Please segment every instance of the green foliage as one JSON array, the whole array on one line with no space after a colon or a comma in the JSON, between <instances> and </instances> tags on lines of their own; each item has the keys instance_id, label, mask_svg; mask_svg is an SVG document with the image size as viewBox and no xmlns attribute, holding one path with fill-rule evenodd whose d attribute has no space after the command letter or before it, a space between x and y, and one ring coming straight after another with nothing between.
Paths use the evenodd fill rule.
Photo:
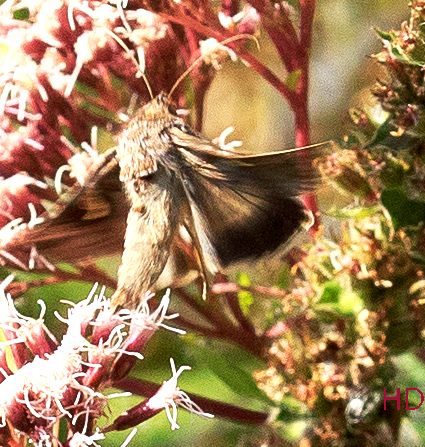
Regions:
<instances>
[{"instance_id":1,"label":"green foliage","mask_svg":"<svg viewBox=\"0 0 425 447\"><path fill-rule=\"evenodd\" d=\"M246 372L243 368L239 366L237 357L227 358L222 355L212 353L206 349L202 353L198 351L198 358L202 363L206 367L234 392L236 394L242 397L250 400L253 399L261 401L269 405L273 403L264 392L261 391L256 384L253 378L252 373Z\"/></svg>"},{"instance_id":2,"label":"green foliage","mask_svg":"<svg viewBox=\"0 0 425 447\"><path fill-rule=\"evenodd\" d=\"M404 193L401 189L395 188L390 188L383 191L381 197L382 203L388 211L391 217L394 228L397 230L411 226L416 226L425 221L425 201L409 200L406 193Z\"/></svg>"}]
</instances>

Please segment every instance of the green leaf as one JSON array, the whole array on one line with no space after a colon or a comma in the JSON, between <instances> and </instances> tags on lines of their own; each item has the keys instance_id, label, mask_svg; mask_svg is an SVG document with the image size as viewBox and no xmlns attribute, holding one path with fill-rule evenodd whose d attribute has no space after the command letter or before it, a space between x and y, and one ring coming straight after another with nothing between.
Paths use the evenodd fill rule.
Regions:
<instances>
[{"instance_id":1,"label":"green leaf","mask_svg":"<svg viewBox=\"0 0 425 447\"><path fill-rule=\"evenodd\" d=\"M205 348L204 352L199 352L199 355L204 365L214 374L218 377L234 392L241 396L262 401L268 404L274 405L274 402L261 390L257 386L251 374L248 373L237 365L237 358L233 358L228 360L223 355L216 355Z\"/></svg>"},{"instance_id":2,"label":"green leaf","mask_svg":"<svg viewBox=\"0 0 425 447\"><path fill-rule=\"evenodd\" d=\"M391 136L391 131L393 131L397 129L395 127L392 123L392 116L389 116L386 120L386 121L381 124L376 131L374 137L370 143L364 148L366 149L371 148L385 143L387 139Z\"/></svg>"},{"instance_id":3,"label":"green leaf","mask_svg":"<svg viewBox=\"0 0 425 447\"><path fill-rule=\"evenodd\" d=\"M288 88L293 91L295 91L297 87L302 73L302 69L297 69L288 74L288 75L285 83Z\"/></svg>"},{"instance_id":4,"label":"green leaf","mask_svg":"<svg viewBox=\"0 0 425 447\"><path fill-rule=\"evenodd\" d=\"M423 362L417 358L414 354L410 353L404 353L392 357L392 361L395 365L397 369L397 373L396 382L398 387L402 388L415 387L424 390L425 388L425 376L423 372Z\"/></svg>"},{"instance_id":5,"label":"green leaf","mask_svg":"<svg viewBox=\"0 0 425 447\"><path fill-rule=\"evenodd\" d=\"M287 263L283 263L283 264L279 273L276 284L276 287L283 290L284 289L288 288L290 284L290 278L291 266Z\"/></svg>"},{"instance_id":6,"label":"green leaf","mask_svg":"<svg viewBox=\"0 0 425 447\"><path fill-rule=\"evenodd\" d=\"M286 397L283 401L280 406L280 411L276 419L278 421L285 422L289 422L312 417L308 410L307 407L300 402L295 399L291 397Z\"/></svg>"},{"instance_id":7,"label":"green leaf","mask_svg":"<svg viewBox=\"0 0 425 447\"><path fill-rule=\"evenodd\" d=\"M326 211L326 215L337 218L341 220L353 219L357 220L361 220L365 218L376 214L379 210L379 206L366 207L346 208L341 208L335 206Z\"/></svg>"},{"instance_id":8,"label":"green leaf","mask_svg":"<svg viewBox=\"0 0 425 447\"><path fill-rule=\"evenodd\" d=\"M238 292L239 303L243 312L248 312L250 307L253 303L254 302L254 298L252 294L250 292L246 291L242 291ZM249 277L246 273L240 271L237 275L237 279L238 283L242 286L247 287L251 285L251 281Z\"/></svg>"},{"instance_id":9,"label":"green leaf","mask_svg":"<svg viewBox=\"0 0 425 447\"><path fill-rule=\"evenodd\" d=\"M315 314L316 315L318 320L322 323L333 323L342 317L342 314L337 311L335 304L334 306L326 305L317 305L314 310Z\"/></svg>"},{"instance_id":10,"label":"green leaf","mask_svg":"<svg viewBox=\"0 0 425 447\"><path fill-rule=\"evenodd\" d=\"M395 35L394 33L389 33L381 30L377 28L374 28L374 30L382 40L390 42L392 42L396 36Z\"/></svg>"},{"instance_id":11,"label":"green leaf","mask_svg":"<svg viewBox=\"0 0 425 447\"><path fill-rule=\"evenodd\" d=\"M247 273L243 272L239 272L237 275L237 280L239 285L246 287L248 287L252 284L250 279Z\"/></svg>"},{"instance_id":12,"label":"green leaf","mask_svg":"<svg viewBox=\"0 0 425 447\"><path fill-rule=\"evenodd\" d=\"M13 18L16 20L28 20L29 18L29 12L28 8L23 8L21 9L15 10L13 13Z\"/></svg>"},{"instance_id":13,"label":"green leaf","mask_svg":"<svg viewBox=\"0 0 425 447\"><path fill-rule=\"evenodd\" d=\"M320 301L316 304L314 310L319 320L324 323L330 323L334 322L338 319L354 315L361 311L364 306L363 302L359 295L352 290L345 289L335 281L329 281L326 285Z\"/></svg>"},{"instance_id":14,"label":"green leaf","mask_svg":"<svg viewBox=\"0 0 425 447\"><path fill-rule=\"evenodd\" d=\"M359 295L352 290L344 290L341 296L337 307L340 312L346 316L356 314L360 312L364 307L363 300L359 296Z\"/></svg>"},{"instance_id":15,"label":"green leaf","mask_svg":"<svg viewBox=\"0 0 425 447\"><path fill-rule=\"evenodd\" d=\"M382 182L386 188L396 188L400 187L404 179L405 179L406 171L400 160L395 159L388 157L386 161L385 165L381 172L380 177Z\"/></svg>"},{"instance_id":16,"label":"green leaf","mask_svg":"<svg viewBox=\"0 0 425 447\"><path fill-rule=\"evenodd\" d=\"M417 332L416 321L412 318L406 317L399 320L394 321L390 321L389 325L386 331L385 345L389 348L391 353L403 352L407 350L413 346L417 339Z\"/></svg>"},{"instance_id":17,"label":"green leaf","mask_svg":"<svg viewBox=\"0 0 425 447\"><path fill-rule=\"evenodd\" d=\"M325 284L324 290L320 299L317 304L322 304L337 303L343 290L339 282L335 281L329 281L329 282Z\"/></svg>"},{"instance_id":18,"label":"green leaf","mask_svg":"<svg viewBox=\"0 0 425 447\"><path fill-rule=\"evenodd\" d=\"M415 60L410 57L408 57L405 53L401 53L399 49L395 47L391 47L391 51L392 53L395 57L395 59L408 65L423 67L424 63L420 61Z\"/></svg>"},{"instance_id":19,"label":"green leaf","mask_svg":"<svg viewBox=\"0 0 425 447\"><path fill-rule=\"evenodd\" d=\"M400 189L392 188L394 189L387 189L382 192L381 201L390 214L393 224L396 230L408 226L415 226L425 220L425 203L421 201L408 199L405 193Z\"/></svg>"}]
</instances>

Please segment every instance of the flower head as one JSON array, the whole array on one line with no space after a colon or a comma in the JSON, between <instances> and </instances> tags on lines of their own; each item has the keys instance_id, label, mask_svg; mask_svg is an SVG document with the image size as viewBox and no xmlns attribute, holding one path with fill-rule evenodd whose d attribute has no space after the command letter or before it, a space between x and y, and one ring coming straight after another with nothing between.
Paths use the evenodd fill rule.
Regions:
<instances>
[{"instance_id":1,"label":"flower head","mask_svg":"<svg viewBox=\"0 0 425 447\"><path fill-rule=\"evenodd\" d=\"M203 412L198 405L193 402L187 394L180 390L177 386L177 379L184 370L190 370L191 368L187 366L183 366L176 370L174 360L170 358L171 367L173 375L168 381L164 381L162 385L153 396L143 401L138 405L123 413L115 420L113 424L105 429L105 431L118 430L123 430L136 425L150 418L165 409L172 430L180 428L177 422L177 406L180 406L202 417L212 418L213 415Z\"/></svg>"},{"instance_id":2,"label":"flower head","mask_svg":"<svg viewBox=\"0 0 425 447\"><path fill-rule=\"evenodd\" d=\"M69 327L59 344L43 323L45 305L40 301L43 310L37 320L21 315L15 308L12 300L4 292L6 281L2 286L0 299L0 327L7 340L0 347L0 371L4 379L0 383L0 435L4 436L9 427L13 427L35 444L48 445L55 439L56 425L62 418L67 421L70 438L67 445L80 446L97 446L96 441L103 439L103 435L94 429L94 421L105 412L107 399L116 395L106 396L103 391L125 376L135 363L128 360L143 359L141 353L148 339L152 336L167 317L166 313L169 301L168 293L156 311L151 314L146 304L137 312L124 311L116 316L112 314L110 301L104 297L103 290L97 295L95 286L88 297L68 309L66 318L56 315ZM150 416L165 409L172 422L172 428L177 428L174 402L186 407L200 411L176 385L177 378L186 367L175 370L173 365L173 378L162 386L157 395L150 399L146 407ZM7 348L12 349L14 362L13 366L4 354ZM8 431L6 436L15 436ZM143 420L148 419L146 411Z\"/></svg>"}]
</instances>

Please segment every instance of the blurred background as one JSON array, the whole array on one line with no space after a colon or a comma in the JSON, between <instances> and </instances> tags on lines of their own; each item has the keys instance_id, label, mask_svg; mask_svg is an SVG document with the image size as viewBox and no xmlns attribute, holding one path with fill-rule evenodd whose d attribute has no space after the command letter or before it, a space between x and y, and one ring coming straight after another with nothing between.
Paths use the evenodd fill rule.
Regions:
<instances>
[{"instance_id":1,"label":"blurred background","mask_svg":"<svg viewBox=\"0 0 425 447\"><path fill-rule=\"evenodd\" d=\"M344 0L323 0L317 2L311 65L310 102L310 116L312 143L330 140L338 140L343 137L344 127L349 121L349 108L370 101L369 89L382 74L380 65L370 56L380 51L381 43L373 28L388 30L394 27L399 29L400 22L409 19L408 1L402 0L360 1ZM207 96L205 111L204 132L209 138L214 138L229 126L235 127L235 132L228 138L243 141L243 149L249 152L266 152L294 148L294 140L292 114L281 96L259 76L241 63L228 62L219 72ZM258 58L280 76L285 74L279 59L263 32L260 38L260 46L258 50L253 42L251 48Z\"/></svg>"}]
</instances>

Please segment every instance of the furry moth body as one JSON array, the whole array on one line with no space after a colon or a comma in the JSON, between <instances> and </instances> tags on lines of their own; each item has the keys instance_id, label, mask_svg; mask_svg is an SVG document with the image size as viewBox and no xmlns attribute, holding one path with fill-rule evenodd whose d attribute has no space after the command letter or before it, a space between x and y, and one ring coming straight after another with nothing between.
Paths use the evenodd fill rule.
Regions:
<instances>
[{"instance_id":1,"label":"furry moth body","mask_svg":"<svg viewBox=\"0 0 425 447\"><path fill-rule=\"evenodd\" d=\"M208 271L215 273L222 267L242 259L255 258L272 251L288 240L307 217L301 202L295 197L314 188L316 176L312 166L302 166L298 152L302 149L249 156L225 151L190 129L176 113L165 94L160 94L137 112L118 137L117 156L120 169L120 179L124 184L130 208L127 224L122 262L118 274L118 288L112 298L114 307L136 308L147 291L152 288L166 265L172 240L181 224L189 232L199 259L201 273L205 279ZM319 149L324 145L316 145L307 150Z\"/></svg>"}]
</instances>

